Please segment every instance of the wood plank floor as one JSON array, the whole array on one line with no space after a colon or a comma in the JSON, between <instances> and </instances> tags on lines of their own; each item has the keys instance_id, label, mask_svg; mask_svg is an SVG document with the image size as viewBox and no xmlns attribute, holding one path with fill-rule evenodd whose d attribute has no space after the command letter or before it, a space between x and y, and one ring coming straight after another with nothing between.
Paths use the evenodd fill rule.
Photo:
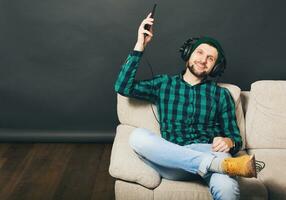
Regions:
<instances>
[{"instance_id":1,"label":"wood plank floor","mask_svg":"<svg viewBox=\"0 0 286 200\"><path fill-rule=\"evenodd\" d=\"M22 143L0 143L0 199L3 200L77 200L106 200L115 199L114 194L114 184L115 180L109 175L108 170L110 159L112 144L98 144L92 143L82 144L72 143L74 144L56 143L36 143L32 144Z\"/></svg>"}]
</instances>

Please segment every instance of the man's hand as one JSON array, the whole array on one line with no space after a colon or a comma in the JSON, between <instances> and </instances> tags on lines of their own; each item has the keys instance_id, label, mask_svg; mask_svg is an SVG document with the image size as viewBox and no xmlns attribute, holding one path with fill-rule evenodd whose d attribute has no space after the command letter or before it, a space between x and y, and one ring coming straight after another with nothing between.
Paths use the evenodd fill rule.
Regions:
<instances>
[{"instance_id":1,"label":"man's hand","mask_svg":"<svg viewBox=\"0 0 286 200\"><path fill-rule=\"evenodd\" d=\"M217 152L223 152L228 153L230 150L234 145L233 141L229 138L225 137L215 137L213 140L212 147L212 151Z\"/></svg>"},{"instance_id":2,"label":"man's hand","mask_svg":"<svg viewBox=\"0 0 286 200\"><path fill-rule=\"evenodd\" d=\"M151 13L149 13L147 17L143 20L139 27L138 32L138 36L136 44L134 50L143 51L146 46L151 40L153 36L153 31L152 24L153 26L154 19L150 17L151 15ZM151 25L150 31L147 30L143 27L147 24ZM146 35L146 36L144 35L145 33Z\"/></svg>"}]
</instances>

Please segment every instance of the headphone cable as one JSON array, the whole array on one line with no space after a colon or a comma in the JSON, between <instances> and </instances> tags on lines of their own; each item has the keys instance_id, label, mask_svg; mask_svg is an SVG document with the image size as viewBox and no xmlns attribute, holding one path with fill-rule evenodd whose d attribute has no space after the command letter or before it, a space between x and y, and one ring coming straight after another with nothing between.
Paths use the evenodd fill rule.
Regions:
<instances>
[{"instance_id":1,"label":"headphone cable","mask_svg":"<svg viewBox=\"0 0 286 200\"><path fill-rule=\"evenodd\" d=\"M152 89L153 91L155 87L154 82L154 75L152 67L147 57L146 53L145 51L145 56L143 56L145 60L146 61L148 66L149 66L152 76ZM150 105L154 116L157 122L160 124L160 123L157 117L153 108L152 102Z\"/></svg>"}]
</instances>

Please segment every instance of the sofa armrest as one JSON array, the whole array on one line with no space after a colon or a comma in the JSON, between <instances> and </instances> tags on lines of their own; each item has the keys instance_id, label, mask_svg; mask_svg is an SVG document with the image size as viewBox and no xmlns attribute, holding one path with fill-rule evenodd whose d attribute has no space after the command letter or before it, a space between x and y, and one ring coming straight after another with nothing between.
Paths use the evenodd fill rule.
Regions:
<instances>
[{"instance_id":1,"label":"sofa armrest","mask_svg":"<svg viewBox=\"0 0 286 200\"><path fill-rule=\"evenodd\" d=\"M141 160L129 145L129 136L135 127L130 126L126 125L119 125L117 128L116 134L113 145L111 155L109 170L110 175L115 178L131 182L135 182L139 184L148 188L153 189L157 187L161 183L161 178L157 171L156 171Z\"/></svg>"}]
</instances>

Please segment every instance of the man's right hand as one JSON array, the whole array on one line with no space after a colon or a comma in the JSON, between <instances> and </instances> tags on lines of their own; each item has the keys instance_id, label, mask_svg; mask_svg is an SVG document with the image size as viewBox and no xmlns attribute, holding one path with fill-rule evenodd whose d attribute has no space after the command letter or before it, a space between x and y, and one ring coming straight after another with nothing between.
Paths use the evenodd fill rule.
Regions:
<instances>
[{"instance_id":1,"label":"man's right hand","mask_svg":"<svg viewBox=\"0 0 286 200\"><path fill-rule=\"evenodd\" d=\"M143 51L146 46L151 40L153 36L153 31L152 24L153 26L154 19L150 17L151 15L151 13L149 13L147 17L143 20L139 27L138 31L138 35L136 44L134 50L141 51ZM143 28L147 24L151 25L150 31L149 31ZM146 36L144 35L145 33L146 35Z\"/></svg>"}]
</instances>

